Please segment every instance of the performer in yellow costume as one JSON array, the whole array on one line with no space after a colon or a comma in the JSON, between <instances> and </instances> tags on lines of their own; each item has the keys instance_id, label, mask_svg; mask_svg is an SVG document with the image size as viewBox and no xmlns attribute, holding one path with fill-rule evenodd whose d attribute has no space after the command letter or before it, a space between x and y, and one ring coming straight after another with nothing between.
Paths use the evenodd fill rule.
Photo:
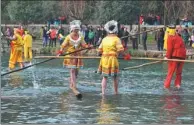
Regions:
<instances>
[{"instance_id":1,"label":"performer in yellow costume","mask_svg":"<svg viewBox=\"0 0 194 125\"><path fill-rule=\"evenodd\" d=\"M13 37L7 37L7 39L12 40L11 43L11 49L9 63L9 69L11 70L15 68L15 64L18 62L20 64L20 68L23 68L24 65L23 64L22 52L23 48L23 42L21 34L20 36L20 31L16 28L14 28L14 33Z\"/></svg>"},{"instance_id":2,"label":"performer in yellow costume","mask_svg":"<svg viewBox=\"0 0 194 125\"><path fill-rule=\"evenodd\" d=\"M75 20L71 22L70 23L70 34L66 36L65 40L64 41L61 46L61 48L57 55L61 55L64 49L65 49L67 53L70 53L82 49L80 48L85 48L89 47L85 42L84 39L84 37L80 34L79 33L81 22L79 20ZM83 67L83 63L82 59L74 58L76 59L64 59L63 65L67 68L71 69L70 70L70 88L76 88L76 75L78 71L78 68ZM77 52L66 56L66 57L77 56L81 56L81 52ZM91 47L93 46L89 46Z\"/></svg>"},{"instance_id":3,"label":"performer in yellow costume","mask_svg":"<svg viewBox=\"0 0 194 125\"><path fill-rule=\"evenodd\" d=\"M32 57L32 37L27 30L26 32L25 30L25 34L23 42L24 42L24 59L25 63L31 63Z\"/></svg>"},{"instance_id":4,"label":"performer in yellow costume","mask_svg":"<svg viewBox=\"0 0 194 125\"><path fill-rule=\"evenodd\" d=\"M107 78L108 76L112 76L114 81L114 88L115 94L118 94L118 81L119 65L117 57L119 53L123 53L124 52L124 48L122 44L121 45L121 41L118 36L117 38L118 28L117 24L118 25L116 21L113 20L108 22L105 25L105 29L108 33L108 36L104 37L100 45L98 50L102 55L99 66L98 71L98 73L102 74L103 77L102 82L102 96L103 94L104 96L107 83ZM130 59L130 55L128 54L126 54L124 59L128 60Z\"/></svg>"}]
</instances>

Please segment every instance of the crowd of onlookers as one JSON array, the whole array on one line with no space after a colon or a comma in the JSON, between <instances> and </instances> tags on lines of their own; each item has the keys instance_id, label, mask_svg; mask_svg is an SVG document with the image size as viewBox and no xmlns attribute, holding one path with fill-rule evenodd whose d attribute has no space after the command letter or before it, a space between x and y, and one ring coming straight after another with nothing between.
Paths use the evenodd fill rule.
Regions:
<instances>
[{"instance_id":1,"label":"crowd of onlookers","mask_svg":"<svg viewBox=\"0 0 194 125\"><path fill-rule=\"evenodd\" d=\"M148 32L145 32L146 30L145 26L141 32L143 32L139 38L138 31L138 27L136 26L131 27L133 28L129 28L123 25L120 25L119 29L118 36L121 40L122 43L125 49L126 48L128 47L128 43L131 42L132 46L132 49L137 50L140 43L142 45L144 50L147 50L147 44L148 36ZM47 47L47 46L51 47L55 47L57 46L57 42L59 42L60 46L62 44L67 34L68 35L69 34L68 29L66 31L65 28L60 25L58 27L54 26L48 27L50 26L43 26L42 29L42 33L41 35L43 43L43 47ZM102 39L106 36L106 32L103 26L82 25L81 27L80 34L82 34L87 44L91 44L95 46L95 45L99 45ZM194 30L193 30L187 26L183 28L182 29L181 35L184 41L186 46L194 46ZM154 32L155 36L154 42L156 40L158 52L163 50L164 42L165 29L161 29ZM5 34L7 36L12 36L13 34L12 29L9 27L7 27L5 31L2 33ZM7 44L9 47L10 43L10 40L7 40ZM130 34L130 38L129 36Z\"/></svg>"},{"instance_id":2,"label":"crowd of onlookers","mask_svg":"<svg viewBox=\"0 0 194 125\"><path fill-rule=\"evenodd\" d=\"M161 17L158 15L151 14L145 15L141 14L143 15L140 15L139 20L139 24L142 25L160 25L161 23Z\"/></svg>"}]
</instances>

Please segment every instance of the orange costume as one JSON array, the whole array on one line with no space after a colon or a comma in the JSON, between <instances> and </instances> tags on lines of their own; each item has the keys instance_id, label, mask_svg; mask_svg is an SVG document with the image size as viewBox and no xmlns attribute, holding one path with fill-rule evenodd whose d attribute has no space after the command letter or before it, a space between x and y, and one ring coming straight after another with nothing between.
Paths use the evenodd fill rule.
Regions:
<instances>
[{"instance_id":1,"label":"orange costume","mask_svg":"<svg viewBox=\"0 0 194 125\"><path fill-rule=\"evenodd\" d=\"M184 60L186 57L186 49L183 41L180 35L178 34L174 34L176 35L169 35L168 39L167 40L167 50L166 57L169 59L180 59ZM181 81L182 77L181 74L182 76L182 71L184 63L185 62L169 61L168 64L168 72L164 85L165 88L169 88L170 86L170 82L171 84L172 77L175 71L176 71L175 87L180 88Z\"/></svg>"},{"instance_id":2,"label":"orange costume","mask_svg":"<svg viewBox=\"0 0 194 125\"><path fill-rule=\"evenodd\" d=\"M23 65L21 63L23 63L22 55L23 45L23 41L21 36L20 35L18 30L16 28L14 31L14 36L16 39L11 41L11 50L9 62L9 67L10 69L14 69L15 67L15 65L17 62L21 64L20 65L21 68Z\"/></svg>"}]
</instances>

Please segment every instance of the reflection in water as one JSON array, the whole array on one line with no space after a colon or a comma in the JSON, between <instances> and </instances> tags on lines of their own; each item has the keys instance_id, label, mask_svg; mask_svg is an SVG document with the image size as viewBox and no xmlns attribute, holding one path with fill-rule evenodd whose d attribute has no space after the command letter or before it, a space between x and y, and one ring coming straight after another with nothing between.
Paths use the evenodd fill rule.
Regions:
<instances>
[{"instance_id":1,"label":"reflection in water","mask_svg":"<svg viewBox=\"0 0 194 125\"><path fill-rule=\"evenodd\" d=\"M23 79L19 73L17 72L9 74L9 82L8 82L10 86L14 87L18 87L23 83Z\"/></svg>"},{"instance_id":2,"label":"reflection in water","mask_svg":"<svg viewBox=\"0 0 194 125\"><path fill-rule=\"evenodd\" d=\"M97 123L100 124L109 124L118 123L120 120L119 114L117 114L114 112L116 108L117 107L110 103L109 101L104 98L103 97L100 103L100 109L97 110L98 114L99 112L99 117L97 119Z\"/></svg>"},{"instance_id":3,"label":"reflection in water","mask_svg":"<svg viewBox=\"0 0 194 125\"><path fill-rule=\"evenodd\" d=\"M165 122L174 124L174 123L178 124L176 123L180 123L180 122L177 118L182 116L185 110L183 105L182 104L182 99L180 95L172 93L171 95L164 95L162 98L163 103L164 101L164 106L162 108L161 117L162 123L166 123Z\"/></svg>"},{"instance_id":4,"label":"reflection in water","mask_svg":"<svg viewBox=\"0 0 194 125\"><path fill-rule=\"evenodd\" d=\"M69 109L69 105L70 103L68 98L66 98L70 95L67 93L63 93L60 95L60 99L61 103L59 104L61 104L60 109L61 107L61 112L63 112L63 113L68 111Z\"/></svg>"}]
</instances>

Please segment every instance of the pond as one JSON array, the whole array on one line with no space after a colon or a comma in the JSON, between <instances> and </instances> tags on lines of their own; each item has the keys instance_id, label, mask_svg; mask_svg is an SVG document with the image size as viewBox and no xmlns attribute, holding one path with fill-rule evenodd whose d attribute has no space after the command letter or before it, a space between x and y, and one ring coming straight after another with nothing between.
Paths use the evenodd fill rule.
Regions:
<instances>
[{"instance_id":1,"label":"pond","mask_svg":"<svg viewBox=\"0 0 194 125\"><path fill-rule=\"evenodd\" d=\"M155 64L137 69L122 71L120 71L119 88L119 95L114 95L112 83L111 79L108 80L107 92L105 97L101 97L101 76L95 73L100 59L85 59L84 62L85 66L80 70L77 82L79 89L83 96L82 100L77 100L73 93L69 88L68 78L69 74L68 70L62 67L62 59L55 59L46 63L29 68L19 72L17 72L1 77L1 123L21 123L25 124L30 123L38 124L43 123L62 123L66 124L70 123L89 124L125 124L142 123L146 124L153 123L181 123L194 124L194 76L193 78L194 70L194 63L186 63L183 71L182 90L175 90L173 81L172 81L170 90L163 90L163 84L167 70L167 63L165 62L159 64ZM121 68L133 66L149 62L147 61L137 61L133 60L129 61L119 60ZM4 54L1 57L1 73L7 72L7 64L9 56L10 55ZM43 60L33 60L33 63L39 62Z\"/></svg>"}]
</instances>

